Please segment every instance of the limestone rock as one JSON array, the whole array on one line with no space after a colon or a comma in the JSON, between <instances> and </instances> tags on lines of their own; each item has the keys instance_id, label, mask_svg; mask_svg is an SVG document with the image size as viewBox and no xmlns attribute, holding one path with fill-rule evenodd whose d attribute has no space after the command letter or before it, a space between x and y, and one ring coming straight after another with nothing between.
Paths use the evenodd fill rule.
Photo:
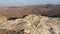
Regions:
<instances>
[{"instance_id":1,"label":"limestone rock","mask_svg":"<svg viewBox=\"0 0 60 34\"><path fill-rule=\"evenodd\" d=\"M60 18L55 18L49 17L38 15L39 16L33 14L26 16L27 17L20 19L22 18L19 18L15 20L9 20L11 21L7 20L6 22L0 22L1 24L0 25L0 29L5 29L17 31L20 31L26 34L26 33L31 34L60 34Z\"/></svg>"}]
</instances>

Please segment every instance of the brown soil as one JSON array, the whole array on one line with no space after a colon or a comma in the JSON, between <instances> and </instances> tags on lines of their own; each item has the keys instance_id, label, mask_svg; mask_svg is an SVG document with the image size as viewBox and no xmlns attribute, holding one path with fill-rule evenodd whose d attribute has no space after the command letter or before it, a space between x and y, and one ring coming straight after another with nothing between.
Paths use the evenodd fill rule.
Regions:
<instances>
[{"instance_id":1,"label":"brown soil","mask_svg":"<svg viewBox=\"0 0 60 34\"><path fill-rule=\"evenodd\" d=\"M60 6L52 7L48 7L44 6L44 7L32 6L34 7L31 6L29 7L21 7L17 8L19 7L13 8L15 7L5 8L0 8L0 16L4 16L11 17L23 17L25 15L31 14L35 14L39 15L42 14L40 15L52 16L60 16L60 7L59 9Z\"/></svg>"}]
</instances>

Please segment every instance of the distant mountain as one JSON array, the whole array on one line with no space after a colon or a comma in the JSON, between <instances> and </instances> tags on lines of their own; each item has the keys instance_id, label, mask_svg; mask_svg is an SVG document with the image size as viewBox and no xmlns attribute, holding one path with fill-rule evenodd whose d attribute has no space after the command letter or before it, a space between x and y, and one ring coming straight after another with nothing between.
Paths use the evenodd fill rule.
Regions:
<instances>
[{"instance_id":1,"label":"distant mountain","mask_svg":"<svg viewBox=\"0 0 60 34\"><path fill-rule=\"evenodd\" d=\"M24 15L31 14L41 15L45 16L43 15L48 16L60 16L60 5L56 5L49 4L45 5L37 5L25 6L21 6L23 7L19 6L16 7L14 6L2 8L0 8L0 16L1 16L4 15L2 16L14 17L23 17Z\"/></svg>"}]
</instances>

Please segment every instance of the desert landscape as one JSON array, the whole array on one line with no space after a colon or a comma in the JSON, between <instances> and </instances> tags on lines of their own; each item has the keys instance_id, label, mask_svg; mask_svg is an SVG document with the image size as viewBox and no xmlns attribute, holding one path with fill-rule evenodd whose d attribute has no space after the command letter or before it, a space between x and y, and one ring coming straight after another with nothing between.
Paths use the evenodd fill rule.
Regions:
<instances>
[{"instance_id":1,"label":"desert landscape","mask_svg":"<svg viewBox=\"0 0 60 34\"><path fill-rule=\"evenodd\" d=\"M8 7L0 8L0 34L60 34L60 5L56 5L49 4L45 5L34 5L30 6L18 7Z\"/></svg>"},{"instance_id":2,"label":"desert landscape","mask_svg":"<svg viewBox=\"0 0 60 34\"><path fill-rule=\"evenodd\" d=\"M11 17L23 17L24 15L33 14L39 15L42 14L40 15L52 16L59 16L60 14L60 5L54 5L49 4L45 5L41 6L43 5L35 5L22 7L10 7L0 8L0 16L4 16Z\"/></svg>"}]
</instances>

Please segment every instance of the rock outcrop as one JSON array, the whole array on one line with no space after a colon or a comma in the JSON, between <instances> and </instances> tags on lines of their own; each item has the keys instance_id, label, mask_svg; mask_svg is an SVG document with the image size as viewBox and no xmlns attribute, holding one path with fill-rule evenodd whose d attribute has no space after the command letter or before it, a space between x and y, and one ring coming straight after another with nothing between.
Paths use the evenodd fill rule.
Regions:
<instances>
[{"instance_id":1,"label":"rock outcrop","mask_svg":"<svg viewBox=\"0 0 60 34\"><path fill-rule=\"evenodd\" d=\"M60 34L60 18L56 18L55 16L55 18L51 17L49 17L38 15L39 16L33 14L29 15L23 18L19 18L15 20L9 20L1 22L0 23L0 29L5 30L4 29L11 31L9 30L12 30L12 32L10 32L12 34L13 33L14 34L13 31L17 31L14 33L16 34L20 34L20 32L22 32L26 34ZM8 32L6 32L8 33L10 33ZM0 31L1 31L2 30L0 30ZM4 32L5 32L6 31L4 31ZM3 32L2 31L2 33L3 33Z\"/></svg>"}]
</instances>

